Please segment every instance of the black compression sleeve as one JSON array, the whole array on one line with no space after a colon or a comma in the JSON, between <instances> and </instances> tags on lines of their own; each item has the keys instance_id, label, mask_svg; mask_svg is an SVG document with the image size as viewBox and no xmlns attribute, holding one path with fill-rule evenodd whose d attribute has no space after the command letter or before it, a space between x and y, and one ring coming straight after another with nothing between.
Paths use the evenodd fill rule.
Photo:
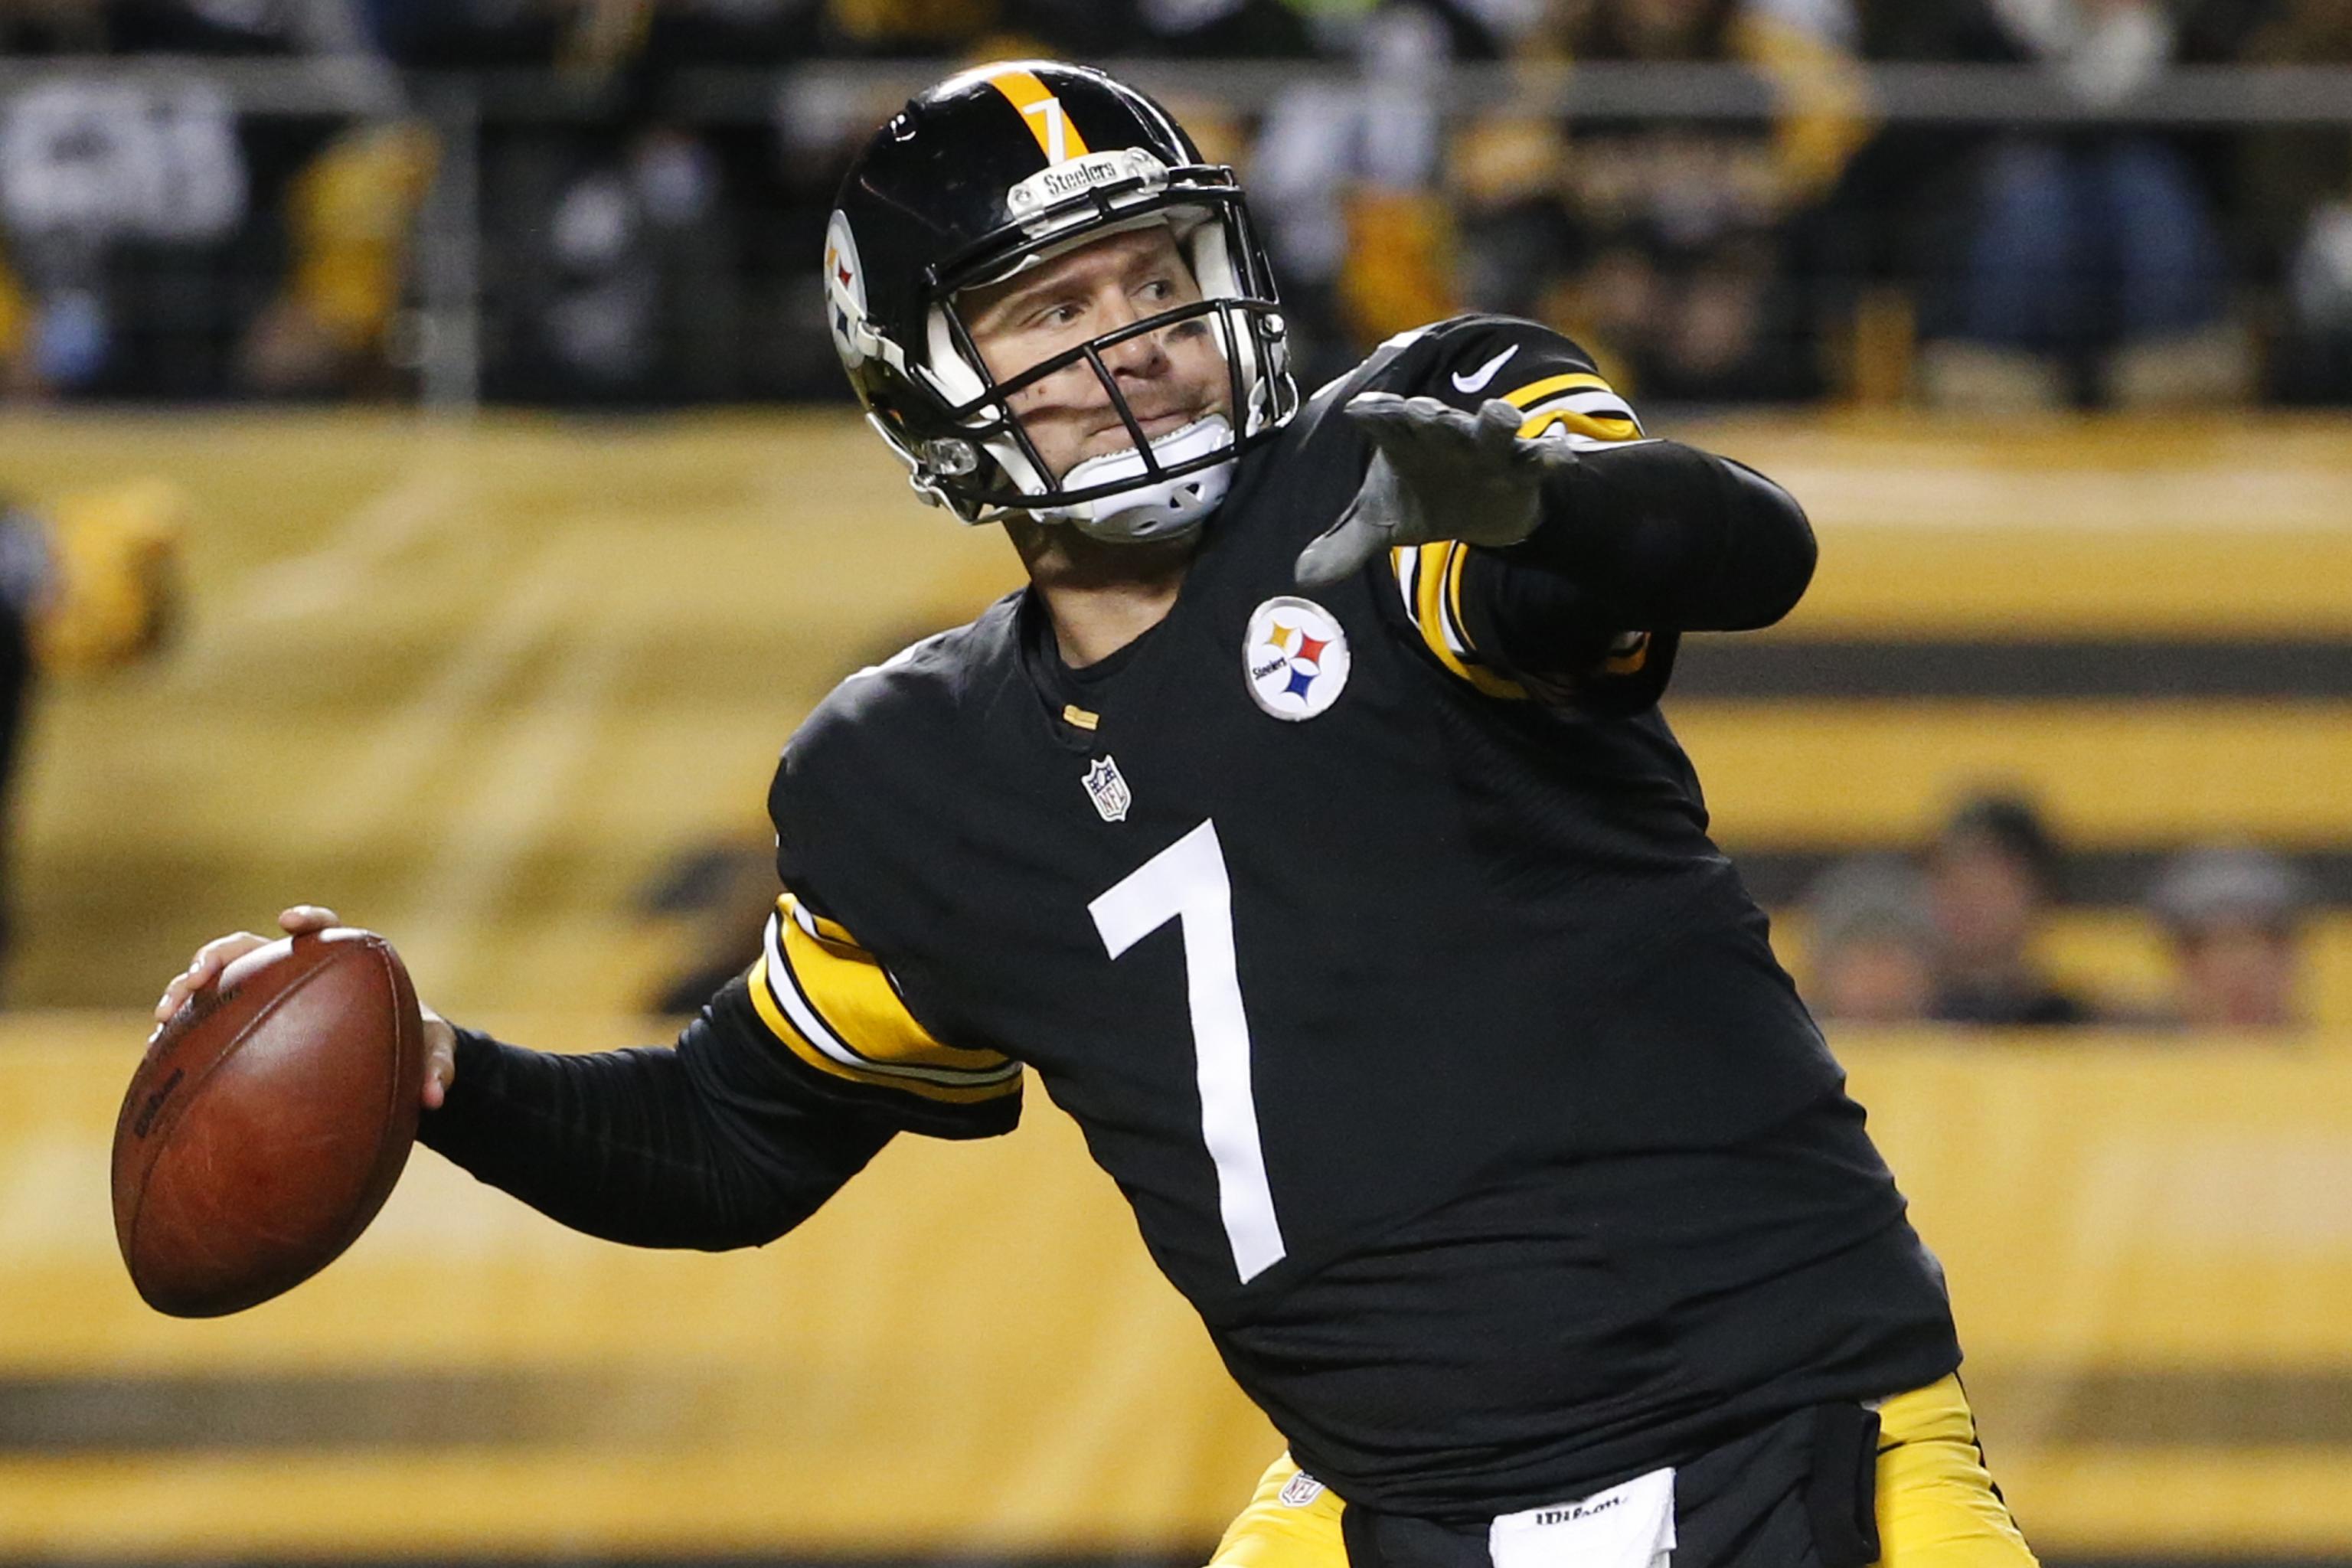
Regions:
<instances>
[{"instance_id":1,"label":"black compression sleeve","mask_svg":"<svg viewBox=\"0 0 2352 1568\"><path fill-rule=\"evenodd\" d=\"M887 1121L806 1094L776 1062L739 976L682 1032L675 1049L635 1049L593 1055L558 1056L516 1048L473 1031L459 1030L456 1082L444 1107L423 1117L420 1140L475 1175L574 1229L632 1245L716 1250L772 1241L805 1218L870 1160L895 1131Z\"/></svg>"},{"instance_id":2,"label":"black compression sleeve","mask_svg":"<svg viewBox=\"0 0 2352 1568\"><path fill-rule=\"evenodd\" d=\"M1509 567L1547 571L1572 584L1578 597L1573 618L1584 627L1654 631L1741 630L1769 625L1791 610L1810 581L1816 557L1815 541L1804 513L1788 492L1741 464L1671 441L1649 441L1584 452L1579 463L1545 481L1542 522L1528 541L1493 556Z\"/></svg>"}]
</instances>

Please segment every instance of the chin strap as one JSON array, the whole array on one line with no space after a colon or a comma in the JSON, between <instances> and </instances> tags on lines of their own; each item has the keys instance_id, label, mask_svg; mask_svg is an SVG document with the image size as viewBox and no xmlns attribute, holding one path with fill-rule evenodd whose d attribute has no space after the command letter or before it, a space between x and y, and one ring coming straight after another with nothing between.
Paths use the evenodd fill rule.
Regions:
<instances>
[{"instance_id":1,"label":"chin strap","mask_svg":"<svg viewBox=\"0 0 2352 1568\"><path fill-rule=\"evenodd\" d=\"M1223 500L1230 488L1237 459L1229 456L1226 460L1188 474L1130 489L1091 501L1034 511L1041 521L1069 522L1091 537L1111 542L1139 542L1165 539L1192 531ZM1235 446L1231 424L1223 415L1212 415L1175 429L1150 443L1152 455L1164 467L1175 467ZM1148 472L1141 452L1132 447L1085 459L1061 479L1063 489L1075 489L1144 478Z\"/></svg>"}]
</instances>

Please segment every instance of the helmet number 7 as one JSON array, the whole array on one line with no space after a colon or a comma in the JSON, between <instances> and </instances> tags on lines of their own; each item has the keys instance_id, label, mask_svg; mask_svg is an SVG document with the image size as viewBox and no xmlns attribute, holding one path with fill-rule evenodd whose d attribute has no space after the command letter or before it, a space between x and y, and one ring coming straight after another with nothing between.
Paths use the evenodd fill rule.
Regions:
<instances>
[{"instance_id":1,"label":"helmet number 7","mask_svg":"<svg viewBox=\"0 0 2352 1568\"><path fill-rule=\"evenodd\" d=\"M1066 160L1066 120L1060 99L1048 96L1023 105L1023 115L1039 117L1043 127L1041 137L1049 164L1059 164Z\"/></svg>"},{"instance_id":2,"label":"helmet number 7","mask_svg":"<svg viewBox=\"0 0 2352 1568\"><path fill-rule=\"evenodd\" d=\"M1230 882L1213 822L1206 820L1093 900L1088 909L1114 962L1144 937L1176 920L1182 938L1203 1138L1215 1170L1221 1215L1239 1279L1245 1283L1283 1258L1286 1250L1268 1185L1253 1094L1250 1035L1238 979Z\"/></svg>"}]
</instances>

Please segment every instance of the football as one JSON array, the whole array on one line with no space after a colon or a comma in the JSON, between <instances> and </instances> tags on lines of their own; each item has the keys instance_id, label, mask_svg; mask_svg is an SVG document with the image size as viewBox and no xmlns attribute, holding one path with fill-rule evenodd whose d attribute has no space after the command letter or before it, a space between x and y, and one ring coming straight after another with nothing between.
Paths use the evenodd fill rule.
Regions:
<instances>
[{"instance_id":1,"label":"football","mask_svg":"<svg viewBox=\"0 0 2352 1568\"><path fill-rule=\"evenodd\" d=\"M118 1242L136 1289L152 1307L176 1317L209 1317L241 1310L289 1290L338 1257L370 1223L395 1184L415 1138L425 1050L419 1007L404 965L388 942L364 930L333 929L275 942L241 957L163 1026L134 1073L118 1118L112 1150L112 1195Z\"/></svg>"}]
</instances>

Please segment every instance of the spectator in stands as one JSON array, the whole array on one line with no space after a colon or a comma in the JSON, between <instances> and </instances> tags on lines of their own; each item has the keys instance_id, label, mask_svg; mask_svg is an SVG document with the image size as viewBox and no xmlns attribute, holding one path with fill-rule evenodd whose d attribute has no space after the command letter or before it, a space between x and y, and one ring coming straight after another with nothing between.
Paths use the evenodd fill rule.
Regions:
<instances>
[{"instance_id":1,"label":"spectator in stands","mask_svg":"<svg viewBox=\"0 0 2352 1568\"><path fill-rule=\"evenodd\" d=\"M490 159L486 185L492 199L488 233L503 261L490 303L502 352L487 368L490 395L534 401L635 404L712 400L736 391L745 363L736 346L744 313L736 205L724 200L721 166L705 138L649 115L611 132L591 137L514 136Z\"/></svg>"},{"instance_id":2,"label":"spectator in stands","mask_svg":"<svg viewBox=\"0 0 2352 1568\"><path fill-rule=\"evenodd\" d=\"M338 134L288 184L278 214L289 250L284 287L247 328L238 368L245 386L264 395L364 394L389 390L396 378L391 331L407 284L416 218L434 175L439 151L436 136L421 120L361 123Z\"/></svg>"},{"instance_id":3,"label":"spectator in stands","mask_svg":"<svg viewBox=\"0 0 2352 1568\"><path fill-rule=\"evenodd\" d=\"M2003 409L2100 399L2124 406L2193 405L2243 397L2252 386L2252 359L2242 331L2231 321L2224 257L2213 211L2179 146L2154 132L2128 129L2017 133L1996 140L1980 163L1972 229L1964 239L1947 336L1928 345L1921 368L1929 398L1948 405ZM2119 103L2145 87L2177 58L2178 20L2160 0L1984 0L2013 58L2041 63L2065 94L2094 111Z\"/></svg>"},{"instance_id":4,"label":"spectator in stands","mask_svg":"<svg viewBox=\"0 0 2352 1568\"><path fill-rule=\"evenodd\" d=\"M1459 14L1439 5L1394 3L1362 6L1350 17L1341 6L1324 7L1316 38L1328 53L1354 58L1362 79L1357 83L1305 82L1282 93L1268 109L1249 161L1253 214L1263 226L1283 289L1295 367L1302 384L1314 384L1348 368L1372 344L1393 333L1465 310L1452 213L1440 186L1446 140L1438 99L1449 58L1493 58L1497 47L1491 34L1455 25Z\"/></svg>"},{"instance_id":5,"label":"spectator in stands","mask_svg":"<svg viewBox=\"0 0 2352 1568\"><path fill-rule=\"evenodd\" d=\"M2057 847L2036 809L2021 796L1990 793L1968 800L1947 820L1927 857L1929 904L1939 942L1937 983L1930 1013L1939 1021L1992 1026L2081 1026L2096 1020L2087 1002L2055 984L2039 967L2031 947L2052 895L2058 865Z\"/></svg>"},{"instance_id":6,"label":"spectator in stands","mask_svg":"<svg viewBox=\"0 0 2352 1568\"><path fill-rule=\"evenodd\" d=\"M1786 397L1816 389L1820 366L1794 328L1792 295L1781 262L1786 222L1822 198L1867 131L1852 50L1853 20L1848 0L1554 0L1548 22L1521 43L1523 52L1557 52L1575 60L1753 65L1773 82L1779 101L1770 119L1758 123L1576 121L1560 134L1536 122L1489 115L1454 140L1453 179L1465 199L1468 271L1479 291L1472 304L1543 317L1615 362L1613 374L1656 398Z\"/></svg>"},{"instance_id":7,"label":"spectator in stands","mask_svg":"<svg viewBox=\"0 0 2352 1568\"><path fill-rule=\"evenodd\" d=\"M240 112L236 99L207 73L146 69L114 77L81 71L47 73L0 102L0 392L137 397L216 397L283 379L240 365L288 255L279 221L291 205L296 273L287 295L328 309L303 319L280 312L275 326L308 326L341 342L380 334L390 304L373 311L377 331L354 332L352 247L320 268L321 232L355 226L349 158L320 157L324 174L296 175L342 128L332 115ZM371 47L351 0L225 5L207 0L142 0L137 4L45 0L0 18L0 42L19 43L30 19L47 26L32 43L113 55L257 54L352 59ZM290 366L301 334L264 330L263 364ZM372 244L396 253L405 237L405 215L380 227ZM325 391L330 377L297 377ZM334 300L315 286L332 278Z\"/></svg>"},{"instance_id":8,"label":"spectator in stands","mask_svg":"<svg viewBox=\"0 0 2352 1568\"><path fill-rule=\"evenodd\" d=\"M2294 868L2275 855L2248 846L2217 845L2186 850L2165 864L2150 893L2149 906L2168 932L2176 966L2175 1017L2183 1027L2214 1029L2277 1029L2295 1026L2304 1021L2299 996L2301 930L2309 901L2308 887Z\"/></svg>"},{"instance_id":9,"label":"spectator in stands","mask_svg":"<svg viewBox=\"0 0 2352 1568\"><path fill-rule=\"evenodd\" d=\"M1804 903L1811 977L1804 993L1817 1015L1830 1022L1875 1025L1911 1023L1927 1018L1935 996L1937 942L1923 876L1906 862L1891 858L1865 857L1840 862L1820 876L1808 889Z\"/></svg>"}]
</instances>

